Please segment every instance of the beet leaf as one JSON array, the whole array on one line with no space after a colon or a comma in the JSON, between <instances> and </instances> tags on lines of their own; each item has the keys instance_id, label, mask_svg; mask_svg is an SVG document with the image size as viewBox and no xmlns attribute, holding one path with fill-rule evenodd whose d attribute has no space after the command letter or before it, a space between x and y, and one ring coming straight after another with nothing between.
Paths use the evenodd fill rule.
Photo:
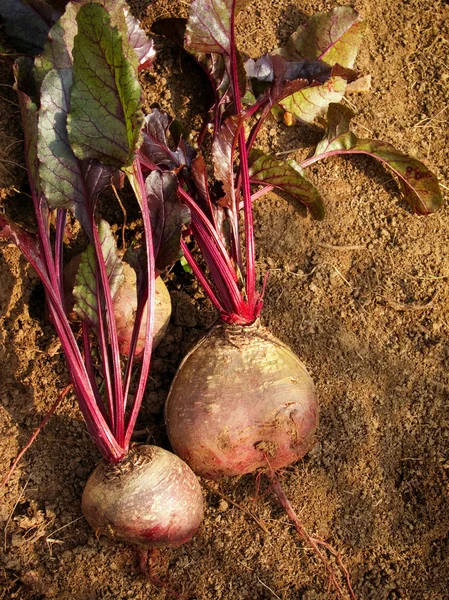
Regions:
<instances>
[{"instance_id":1,"label":"beet leaf","mask_svg":"<svg viewBox=\"0 0 449 600\"><path fill-rule=\"evenodd\" d=\"M279 161L270 155L266 155L259 150L253 150L250 155L249 160L250 167L249 172L250 179L252 184L260 184L273 186L285 192L299 200L308 208L315 219L320 220L324 219L324 206L320 194L313 184L307 180L306 176L302 168L294 160L283 161Z\"/></svg>"},{"instance_id":2,"label":"beet leaf","mask_svg":"<svg viewBox=\"0 0 449 600\"><path fill-rule=\"evenodd\" d=\"M35 76L40 85L40 101L38 134L39 180L48 203L51 208L73 209L75 216L82 224L88 235L92 240L92 230L91 217L98 194L109 182L114 170L99 163L94 164L90 161L80 161L75 155L69 142L67 127L67 116L70 109L70 92L73 81L73 74L71 52L73 45L75 14L76 7L69 5L66 12L50 31L49 40L46 44L43 52L35 61ZM70 41L68 47L65 43L68 37ZM66 33L71 32L71 36Z\"/></svg>"},{"instance_id":3,"label":"beet leaf","mask_svg":"<svg viewBox=\"0 0 449 600\"><path fill-rule=\"evenodd\" d=\"M424 164L417 160L396 150L391 144L383 141L358 138L350 129L350 121L354 113L344 105L338 104L330 104L328 112L328 126L325 136L317 146L313 155L304 161L301 166L304 167L324 158L337 155L364 154L371 156L390 168L399 179L400 188L409 204L417 213L422 215L432 213L439 209L442 203L442 197L437 179Z\"/></svg>"},{"instance_id":4,"label":"beet leaf","mask_svg":"<svg viewBox=\"0 0 449 600\"><path fill-rule=\"evenodd\" d=\"M193 0L190 6L189 17L187 24L185 45L187 50L191 52L198 53L213 54L211 53L229 55L235 50L234 45L234 35L233 30L235 17L249 2L249 0Z\"/></svg>"},{"instance_id":5,"label":"beet leaf","mask_svg":"<svg viewBox=\"0 0 449 600\"><path fill-rule=\"evenodd\" d=\"M141 105L141 90L137 78L137 58L126 37L115 27L111 26L111 18L107 11L98 4L90 3L81 7L77 16L78 30L73 47L73 84L71 88L70 109L68 120L69 141L75 154L79 159L94 158L108 165L120 168L131 164L135 155L135 149L139 145L143 120Z\"/></svg>"},{"instance_id":6,"label":"beet leaf","mask_svg":"<svg viewBox=\"0 0 449 600\"><path fill-rule=\"evenodd\" d=\"M52 69L46 75L41 87L38 133L38 143L39 173L42 189L50 206L54 208L73 208L75 216L82 224L85 230L90 233L90 218L88 212L88 202L92 200L86 193L85 184L82 174L80 161L76 157L69 143L66 127L70 89L72 82L72 69Z\"/></svg>"},{"instance_id":7,"label":"beet leaf","mask_svg":"<svg viewBox=\"0 0 449 600\"><path fill-rule=\"evenodd\" d=\"M145 116L143 134L143 142L139 150L139 157L142 163L151 169L163 166L173 169L185 166L190 166L194 153L193 149L188 146L182 138L178 140L178 146L176 150L171 150L168 143L167 134L173 119L165 112L155 107L150 114Z\"/></svg>"},{"instance_id":8,"label":"beet leaf","mask_svg":"<svg viewBox=\"0 0 449 600\"><path fill-rule=\"evenodd\" d=\"M282 50L283 55L291 59L323 60L330 65L338 64L344 67L353 68L361 41L366 28L366 23L360 17L359 13L350 6L340 6L328 11L321 12L314 15L307 21L306 25L299 28L291 37L286 48Z\"/></svg>"},{"instance_id":9,"label":"beet leaf","mask_svg":"<svg viewBox=\"0 0 449 600\"><path fill-rule=\"evenodd\" d=\"M146 69L150 68L155 58L156 53L153 40L147 36L141 27L137 19L132 15L126 6L124 10L128 34L128 39L129 43L135 52L138 60L138 70Z\"/></svg>"},{"instance_id":10,"label":"beet leaf","mask_svg":"<svg viewBox=\"0 0 449 600\"><path fill-rule=\"evenodd\" d=\"M98 294L97 285L97 267L95 251L93 244L89 244L82 254L80 265L77 273L75 285L73 292L75 300L74 309L82 319L87 321L92 325L98 327L98 318L101 313L98 306L97 298ZM101 219L98 226L98 232L101 245L101 249L106 268L111 296L113 298L116 292L124 280L123 267L121 260L117 252L117 245L109 224L105 220Z\"/></svg>"},{"instance_id":11,"label":"beet leaf","mask_svg":"<svg viewBox=\"0 0 449 600\"><path fill-rule=\"evenodd\" d=\"M281 50L281 54L291 60L305 59L309 61L321 60L331 66L336 65L349 69L353 68L365 28L365 23L353 8L346 6L341 6L328 11L319 13L310 18L306 25L298 29L296 33L292 35L286 47ZM319 116L325 114L328 104L340 102L343 97L346 87L346 79L338 75L334 75L325 83L320 86L297 92L279 102L283 109L302 121L311 123Z\"/></svg>"},{"instance_id":12,"label":"beet leaf","mask_svg":"<svg viewBox=\"0 0 449 600\"><path fill-rule=\"evenodd\" d=\"M180 203L177 191L178 183L176 176L170 172L163 173L154 170L147 178L145 184L148 205L150 213L153 236L153 244L156 269L160 272L178 260L182 255L180 248L181 235L183 227L190 221L190 212L188 208Z\"/></svg>"},{"instance_id":13,"label":"beet leaf","mask_svg":"<svg viewBox=\"0 0 449 600\"><path fill-rule=\"evenodd\" d=\"M340 77L332 77L324 84L317 86L305 88L281 100L279 104L283 109L299 120L308 123L312 123L319 116L325 113L328 107L331 102L339 102L343 97L346 87L346 83L344 79Z\"/></svg>"}]
</instances>

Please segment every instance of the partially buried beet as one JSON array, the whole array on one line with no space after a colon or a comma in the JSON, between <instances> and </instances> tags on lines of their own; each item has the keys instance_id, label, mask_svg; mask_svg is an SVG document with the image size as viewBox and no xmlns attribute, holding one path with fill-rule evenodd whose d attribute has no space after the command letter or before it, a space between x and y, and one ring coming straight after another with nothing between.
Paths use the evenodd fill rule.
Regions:
<instances>
[{"instance_id":1,"label":"partially buried beet","mask_svg":"<svg viewBox=\"0 0 449 600\"><path fill-rule=\"evenodd\" d=\"M166 404L165 414L168 435L174 451L189 464L196 473L207 478L217 479L222 476L242 475L269 466L273 469L284 467L300 459L310 448L318 422L318 405L313 382L304 365L287 346L273 336L257 321L252 326L226 325L214 327L184 359L174 379Z\"/></svg>"},{"instance_id":2,"label":"partially buried beet","mask_svg":"<svg viewBox=\"0 0 449 600\"><path fill-rule=\"evenodd\" d=\"M134 323L138 302L137 298L136 273L127 263L123 263L123 280L112 298L120 355L129 356ZM155 281L154 318L153 349L158 345L164 336L170 320L171 312L171 302L170 295L163 279L159 276ZM81 255L76 255L67 265L64 270L64 289L66 310L71 319L77 320L79 316L75 308L75 299L73 293L77 274L81 260ZM142 355L145 342L145 335L148 313L147 307L145 307L142 317L135 353L135 358L139 359Z\"/></svg>"},{"instance_id":3,"label":"partially buried beet","mask_svg":"<svg viewBox=\"0 0 449 600\"><path fill-rule=\"evenodd\" d=\"M192 470L177 455L153 446L135 446L133 433L148 381L152 350L167 325L169 309L160 316L157 305L169 306L169 295L155 275L174 263L180 255L180 236L189 212L181 208L174 174L155 172L145 178L135 152L140 145L144 120L138 70L154 60L154 47L129 11L113 2L68 3L66 11L52 29L42 54L35 61L22 57L15 64L16 85L24 128L26 158L37 233L32 235L0 213L0 236L16 244L34 267L43 284L50 318L63 348L71 384L91 438L103 459L87 482L82 501L83 512L97 533L146 547L177 546L193 537L204 515L201 488ZM126 174L140 207L142 227L127 252L127 264L119 253L111 225L97 212L98 196L120 169ZM81 224L88 243L81 256L69 268L74 274L63 281L68 209ZM74 311L81 322L74 325L67 314Z\"/></svg>"},{"instance_id":4,"label":"partially buried beet","mask_svg":"<svg viewBox=\"0 0 449 600\"><path fill-rule=\"evenodd\" d=\"M202 493L198 480L190 468L174 454L155 446L142 445L131 448L126 458L117 465L110 465L103 461L98 465L85 486L82 498L82 510L86 519L98 535L103 534L116 539L148 547L176 547L189 540L200 526L203 516Z\"/></svg>"}]
</instances>

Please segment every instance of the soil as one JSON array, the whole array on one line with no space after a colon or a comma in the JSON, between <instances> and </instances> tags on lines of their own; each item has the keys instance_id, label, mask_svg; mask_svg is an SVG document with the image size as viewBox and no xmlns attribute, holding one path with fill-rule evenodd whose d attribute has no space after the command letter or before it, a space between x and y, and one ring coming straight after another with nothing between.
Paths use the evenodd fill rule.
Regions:
<instances>
[{"instance_id":1,"label":"soil","mask_svg":"<svg viewBox=\"0 0 449 600\"><path fill-rule=\"evenodd\" d=\"M392 174L368 158L332 159L309 170L326 201L326 221L314 222L294 201L271 193L256 204L255 217L258 269L269 274L262 322L303 359L315 379L321 406L321 421L314 446L303 460L280 473L281 483L307 530L331 543L343 555L358 600L441 600L449 598L449 375L449 217L447 205L430 217L417 217L401 197ZM141 573L135 549L95 535L80 513L81 490L99 458L91 442L73 397L68 395L0 493L0 599L121 600L185 598L200 600L313 600L334 598L321 563L296 535L262 477L260 489L254 475L203 484L206 512L204 523L195 538L183 547L151 553L148 573ZM363 73L372 75L371 91L347 97L356 111L356 133L385 140L423 160L439 177L445 197L449 188L448 92L449 88L449 4L440 0L409 0L402 2L356 0L354 4L370 25L356 66ZM3 245L0 257L0 343L1 373L0 437L1 477L69 380L64 358L45 312L43 293L35 274L15 248ZM177 268L167 277L175 310L166 337L157 350L137 435L166 445L160 412L171 380L182 358L216 317L190 277ZM308 0L296 6L285 0L259 0L244 10L238 22L238 46L253 57L278 47L309 15L340 3ZM200 80L174 48L162 48L155 69L142 77L148 105L155 101L193 127L200 125ZM0 173L5 211L32 229L32 219L25 185L18 109L14 92L2 84ZM293 157L304 156L304 142L317 142L320 129L271 123L261 141L274 152L290 150ZM129 2L148 30L156 18L186 15L186 1ZM2 66L2 81L12 83L7 67ZM124 219L118 212L117 227Z\"/></svg>"}]
</instances>

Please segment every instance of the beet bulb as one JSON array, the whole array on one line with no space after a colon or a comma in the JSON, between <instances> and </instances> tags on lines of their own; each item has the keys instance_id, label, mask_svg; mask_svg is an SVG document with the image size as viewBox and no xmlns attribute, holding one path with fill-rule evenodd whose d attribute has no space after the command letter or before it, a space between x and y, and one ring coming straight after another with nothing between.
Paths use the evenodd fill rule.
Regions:
<instances>
[{"instance_id":1,"label":"beet bulb","mask_svg":"<svg viewBox=\"0 0 449 600\"><path fill-rule=\"evenodd\" d=\"M134 270L124 262L124 268L125 280L118 290L113 300L114 310L114 314L116 319L117 333L120 353L125 356L129 355L134 320L137 307L136 280L136 275ZM157 277L155 281L154 320L153 349L157 346L164 336L170 320L171 314L171 299L167 288L161 277ZM148 311L146 307L143 314L135 355L137 359L142 355L145 342L145 335Z\"/></svg>"},{"instance_id":2,"label":"beet bulb","mask_svg":"<svg viewBox=\"0 0 449 600\"><path fill-rule=\"evenodd\" d=\"M197 532L203 517L203 499L200 485L192 470L177 456L157 446L134 446L127 456L121 463L114 465L102 461L96 468L86 484L82 498L82 510L86 519L98 535L105 534L112 538L147 547L176 547L188 541Z\"/></svg>"},{"instance_id":3,"label":"beet bulb","mask_svg":"<svg viewBox=\"0 0 449 600\"><path fill-rule=\"evenodd\" d=\"M119 351L122 356L128 356L129 354L135 315L137 308L136 273L127 263L123 263L124 280L113 298L113 309L116 322ZM159 344L165 334L171 315L171 301L169 292L161 277L156 277L155 284L154 317L153 349ZM77 320L78 316L73 309L74 303L73 291L76 276L81 260L81 255L76 255L68 264L64 270L64 291L67 315L73 320ZM145 340L146 325L148 312L145 306L140 329L134 358L138 358L142 356Z\"/></svg>"},{"instance_id":4,"label":"beet bulb","mask_svg":"<svg viewBox=\"0 0 449 600\"><path fill-rule=\"evenodd\" d=\"M212 479L249 473L261 467L276 469L295 462L305 454L311 446L318 421L318 405L313 382L304 365L289 348L257 323L251 326L220 325L210 331L187 356L182 363L173 381L165 407L166 426L172 448L198 475Z\"/></svg>"}]
</instances>

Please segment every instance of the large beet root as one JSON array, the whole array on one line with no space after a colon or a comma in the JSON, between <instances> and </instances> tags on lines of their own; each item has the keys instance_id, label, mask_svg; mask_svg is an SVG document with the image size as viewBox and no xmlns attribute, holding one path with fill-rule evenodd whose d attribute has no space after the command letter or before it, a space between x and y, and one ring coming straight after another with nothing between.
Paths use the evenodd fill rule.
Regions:
<instances>
[{"instance_id":1,"label":"large beet root","mask_svg":"<svg viewBox=\"0 0 449 600\"><path fill-rule=\"evenodd\" d=\"M301 458L310 447L318 422L318 406L313 382L304 365L291 350L257 324L245 327L225 325L214 328L184 359L175 377L166 402L165 416L168 435L173 449L199 475L214 479L224 476L241 475L269 465L273 469L281 468Z\"/></svg>"},{"instance_id":2,"label":"large beet root","mask_svg":"<svg viewBox=\"0 0 449 600\"><path fill-rule=\"evenodd\" d=\"M137 308L136 273L127 263L123 263L124 281L117 291L113 299L113 306L116 323L120 355L129 356L134 319ZM153 340L153 349L157 346L165 334L171 315L171 301L169 292L162 279L158 277L155 281L154 325ZM73 309L74 305L73 289L75 284L75 280L81 259L80 254L70 261L64 270L64 289L67 312L72 319L76 320L77 316ZM143 315L136 350L135 357L139 358L143 352L145 340L145 334L148 311L146 306Z\"/></svg>"},{"instance_id":3,"label":"large beet root","mask_svg":"<svg viewBox=\"0 0 449 600\"><path fill-rule=\"evenodd\" d=\"M156 446L137 446L131 450L127 457L117 466L101 462L90 477L85 487L82 498L82 509L86 519L98 535L103 534L116 539L149 547L176 547L188 541L197 531L203 518L203 502L201 489L198 480L190 468L177 456Z\"/></svg>"}]
</instances>

